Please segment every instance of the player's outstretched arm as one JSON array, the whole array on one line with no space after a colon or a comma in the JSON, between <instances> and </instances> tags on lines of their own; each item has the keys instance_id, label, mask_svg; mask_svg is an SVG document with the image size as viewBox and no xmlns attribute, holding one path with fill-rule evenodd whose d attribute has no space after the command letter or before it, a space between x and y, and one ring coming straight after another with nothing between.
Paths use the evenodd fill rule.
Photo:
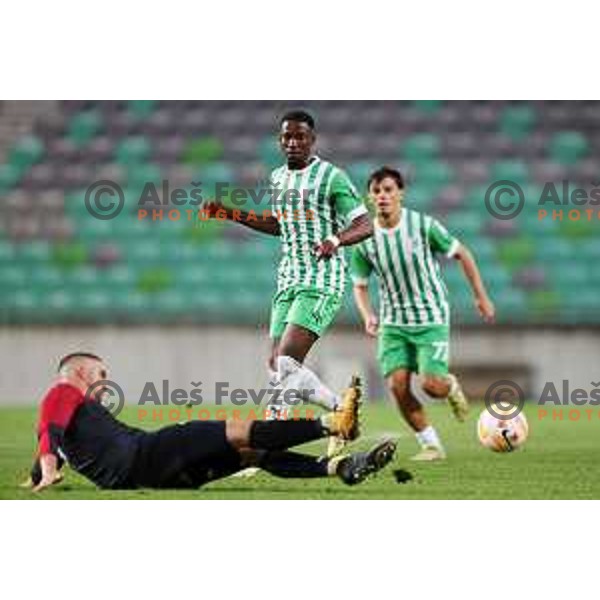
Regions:
<instances>
[{"instance_id":1,"label":"player's outstretched arm","mask_svg":"<svg viewBox=\"0 0 600 600\"><path fill-rule=\"evenodd\" d=\"M481 277L479 269L475 260L468 248L460 244L454 255L454 256L460 263L466 278L473 292L475 303L478 311L482 317L487 322L493 322L495 315L495 308L487 293L485 286Z\"/></svg>"},{"instance_id":2,"label":"player's outstretched arm","mask_svg":"<svg viewBox=\"0 0 600 600\"><path fill-rule=\"evenodd\" d=\"M364 322L366 332L369 336L376 337L378 332L379 325L378 318L373 309L370 299L368 287L368 284L355 282L353 288L354 297L357 308Z\"/></svg>"},{"instance_id":3,"label":"player's outstretched arm","mask_svg":"<svg viewBox=\"0 0 600 600\"><path fill-rule=\"evenodd\" d=\"M315 252L318 259L330 259L340 246L352 246L372 236L373 232L373 226L369 215L365 213L355 218L347 228L336 235L330 237L315 246Z\"/></svg>"},{"instance_id":4,"label":"player's outstretched arm","mask_svg":"<svg viewBox=\"0 0 600 600\"><path fill-rule=\"evenodd\" d=\"M38 484L31 490L34 492L38 492L59 482L62 480L62 476L58 468L58 459L52 452L39 457L42 473L42 477Z\"/></svg>"},{"instance_id":5,"label":"player's outstretched arm","mask_svg":"<svg viewBox=\"0 0 600 600\"><path fill-rule=\"evenodd\" d=\"M226 207L220 202L212 200L203 203L202 210L207 212L210 218L220 218L232 221L237 222L249 228L269 235L280 236L280 226L275 216L267 216L253 217L248 213L239 209L233 209Z\"/></svg>"}]
</instances>

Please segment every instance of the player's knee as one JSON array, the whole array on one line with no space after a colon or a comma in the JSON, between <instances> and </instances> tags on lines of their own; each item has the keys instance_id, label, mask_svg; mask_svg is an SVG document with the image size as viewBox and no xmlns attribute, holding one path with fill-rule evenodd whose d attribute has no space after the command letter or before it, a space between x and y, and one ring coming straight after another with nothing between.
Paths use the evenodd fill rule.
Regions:
<instances>
[{"instance_id":1,"label":"player's knee","mask_svg":"<svg viewBox=\"0 0 600 600\"><path fill-rule=\"evenodd\" d=\"M226 421L226 438L230 445L237 449L247 448L249 446L250 434L250 427L251 421L239 420L235 419Z\"/></svg>"},{"instance_id":2,"label":"player's knee","mask_svg":"<svg viewBox=\"0 0 600 600\"><path fill-rule=\"evenodd\" d=\"M388 379L388 388L397 401L404 401L408 399L410 395L410 374L406 373L394 373Z\"/></svg>"},{"instance_id":3,"label":"player's knee","mask_svg":"<svg viewBox=\"0 0 600 600\"><path fill-rule=\"evenodd\" d=\"M435 398L443 398L447 397L450 391L450 381L445 377L441 376L425 375L422 379L422 388L427 394Z\"/></svg>"}]
</instances>

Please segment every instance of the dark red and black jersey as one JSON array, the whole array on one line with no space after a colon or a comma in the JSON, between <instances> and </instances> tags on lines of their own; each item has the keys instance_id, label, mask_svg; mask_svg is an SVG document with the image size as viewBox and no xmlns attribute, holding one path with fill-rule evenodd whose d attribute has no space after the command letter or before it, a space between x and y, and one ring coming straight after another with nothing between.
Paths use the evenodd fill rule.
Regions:
<instances>
[{"instance_id":1,"label":"dark red and black jersey","mask_svg":"<svg viewBox=\"0 0 600 600\"><path fill-rule=\"evenodd\" d=\"M50 453L58 456L65 432L78 408L86 401L82 391L69 383L59 383L51 388L42 400L38 425L38 456Z\"/></svg>"},{"instance_id":2,"label":"dark red and black jersey","mask_svg":"<svg viewBox=\"0 0 600 600\"><path fill-rule=\"evenodd\" d=\"M42 401L38 427L39 455L51 453L66 460L72 468L89 479L101 488L124 488L133 487L131 474L139 449L139 440L146 434L142 431L119 422L102 404L94 400L87 400L79 389L69 384L61 383L50 389Z\"/></svg>"}]
</instances>

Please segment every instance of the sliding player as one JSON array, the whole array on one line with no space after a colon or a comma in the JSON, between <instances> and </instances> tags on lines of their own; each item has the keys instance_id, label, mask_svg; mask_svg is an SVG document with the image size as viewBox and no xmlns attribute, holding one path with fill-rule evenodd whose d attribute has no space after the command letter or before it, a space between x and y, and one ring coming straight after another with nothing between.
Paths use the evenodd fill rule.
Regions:
<instances>
[{"instance_id":1,"label":"sliding player","mask_svg":"<svg viewBox=\"0 0 600 600\"><path fill-rule=\"evenodd\" d=\"M287 451L290 447L331 435L338 435L348 440L358 437L358 408L360 397L360 384L356 379L343 395L339 409L316 420L256 421L196 421L169 426L154 432L146 432L118 421L99 401L108 374L106 365L100 357L89 353L75 353L63 357L59 364L59 378L46 394L41 405L38 431L39 451L28 485L37 492L62 481L60 469L65 460L75 470L101 488L111 489L160 488L197 488L208 482L225 477L253 464L277 476L299 478L337 476L346 484L354 485L384 467L392 458L395 451L395 443L389 440L377 445L370 451L323 460L311 456Z\"/></svg>"},{"instance_id":2,"label":"sliding player","mask_svg":"<svg viewBox=\"0 0 600 600\"><path fill-rule=\"evenodd\" d=\"M376 210L374 237L354 248L352 259L352 271L355 301L364 322L367 334L378 337L378 362L389 389L407 423L414 431L422 450L413 458L422 462L445 459L445 451L436 431L430 423L423 407L411 390L411 376L417 375L416 382L425 394L436 399L447 399L457 419L465 420L468 404L456 378L448 373L449 345L449 307L447 290L435 255L443 254L459 261L473 293L476 307L485 321L493 322L495 309L489 298L472 254L436 220L430 216L403 207L404 182L401 174L395 169L384 167L371 174L368 185L369 197ZM372 273L376 276L379 286L380 316L375 315L369 298L368 279Z\"/></svg>"},{"instance_id":3,"label":"sliding player","mask_svg":"<svg viewBox=\"0 0 600 600\"><path fill-rule=\"evenodd\" d=\"M282 255L278 272L277 291L272 304L270 331L272 350L269 362L272 380L277 380L283 389L314 390L314 395L304 400L322 402L331 410L339 404L339 396L327 386L303 363L311 348L333 322L341 306L346 283L346 264L342 247L357 244L372 235L372 225L367 209L344 171L313 153L316 140L314 119L305 111L292 111L284 115L280 123L279 141L287 163L274 170L271 176L271 183L277 191L273 215L267 218L249 219L248 212L226 208L218 202L210 202L203 207L214 217L219 211L229 219L270 235L280 236L282 244Z\"/></svg>"}]
</instances>

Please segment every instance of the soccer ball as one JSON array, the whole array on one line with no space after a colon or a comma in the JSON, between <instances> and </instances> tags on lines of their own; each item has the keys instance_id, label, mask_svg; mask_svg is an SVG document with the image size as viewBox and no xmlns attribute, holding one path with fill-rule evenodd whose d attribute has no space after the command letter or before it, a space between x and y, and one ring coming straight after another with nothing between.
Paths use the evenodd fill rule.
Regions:
<instances>
[{"instance_id":1,"label":"soccer ball","mask_svg":"<svg viewBox=\"0 0 600 600\"><path fill-rule=\"evenodd\" d=\"M515 450L523 445L528 437L529 429L528 423L525 415L521 412L511 417L511 410L503 409L497 405L493 405L490 409L485 409L481 414L478 421L478 438L483 446L497 452L510 452ZM500 419L492 413L503 416L506 415L508 419Z\"/></svg>"}]
</instances>

